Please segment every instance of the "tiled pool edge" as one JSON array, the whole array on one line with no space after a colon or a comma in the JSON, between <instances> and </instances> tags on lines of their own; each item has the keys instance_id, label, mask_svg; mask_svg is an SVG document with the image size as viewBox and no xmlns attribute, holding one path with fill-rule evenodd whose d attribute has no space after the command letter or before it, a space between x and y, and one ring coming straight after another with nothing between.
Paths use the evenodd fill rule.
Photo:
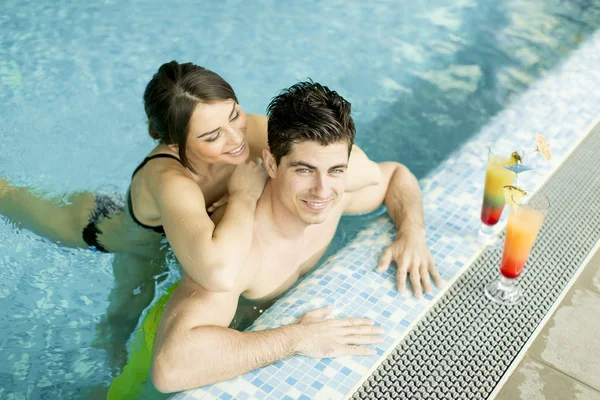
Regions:
<instances>
[{"instance_id":1,"label":"tiled pool edge","mask_svg":"<svg viewBox=\"0 0 600 400\"><path fill-rule=\"evenodd\" d=\"M446 282L444 286L398 338L395 342L365 374L361 378L359 382L345 395L344 400L350 399L356 391L395 349L398 344L404 340L407 335L446 293L459 278L471 267L475 260L479 258L486 248L481 246L455 275L450 281ZM519 355L515 359L513 364L509 370L499 383L494 393L500 388L504 382L516 367L524 355L527 349L537 334L543 327L567 292L580 274L586 264L600 245L600 240L594 248L591 253L587 255L586 260L569 282L547 315L538 327ZM538 182L536 187L530 189L536 191L557 172L564 162L577 148L581 143L592 131L596 127L600 124L600 116L592 122L584 134L580 136L571 149L564 156L558 164L556 165ZM504 219L497 224L498 228L504 229L506 225L506 220ZM489 398L493 398L492 394Z\"/></svg>"},{"instance_id":2,"label":"tiled pool edge","mask_svg":"<svg viewBox=\"0 0 600 400\"><path fill-rule=\"evenodd\" d=\"M511 306L502 306L488 300L483 292L483 285L497 277L502 252L498 250L484 252L431 310L414 328L377 370L351 397L356 400L389 398L396 399L428 398L435 399L487 399L515 360L521 350L557 301L565 287L581 267L585 267L585 260L600 240L600 201L596 193L600 185L600 174L588 173L590 165L596 165L600 151L600 124L592 131L551 179L545 182L540 190L548 195L552 205L529 258L525 273L519 278L519 284L525 289L523 301Z\"/></svg>"},{"instance_id":3,"label":"tiled pool edge","mask_svg":"<svg viewBox=\"0 0 600 400\"><path fill-rule=\"evenodd\" d=\"M436 261L444 266L448 256L458 264L444 270L443 275L451 280L457 279L473 259L473 251L480 252L477 246L470 246L460 251L450 245L451 240L445 241L446 235L463 237L477 218L463 218L439 234L437 227L479 209L483 179L482 170L485 163L482 143L488 143L500 136L519 142L531 143L531 135L524 140L518 137L519 131L531 133L542 131L552 144L557 155L564 159L576 145L567 143L576 137L578 142L589 130L585 131L581 128L583 124L590 126L594 111L600 103L600 97L593 94L600 81L600 76L591 67L598 63L599 35L595 34L553 73L539 82L504 111L462 148L461 154L455 153L427 178L423 180L428 227L436 228L427 236L434 246ZM375 222L352 243L331 259L309 279L301 284L257 321L254 329L263 329L289 322L306 310L306 306L319 306L330 294L312 288L310 284L324 278L336 268L335 263L354 262L350 257L357 256L364 259L361 267L373 267L377 259L375 255L391 237L389 230L394 228L384 218ZM293 384L288 389L275 392L279 377L277 372L264 374L266 380L259 379L263 369L228 382L178 395L176 398L211 398L215 397L232 398L277 398L277 394L282 394L281 398L302 398L306 396L314 398L338 398L348 393L353 384L342 394L340 385L330 390L324 385L317 385L316 390L304 391L293 373L302 367L336 375L345 365L335 360L325 364L317 362L294 362L294 358L279 364L275 369L285 369L285 365L292 365L291 374ZM403 299L399 305L412 305L400 316L398 322L406 321L406 316L411 317L411 322L395 333L395 343L399 335L403 336L425 311L434 304L430 296L429 301L418 302L411 299ZM538 169L530 183L537 185L558 167L550 168L537 162ZM535 110L530 108L532 104L547 108L552 114L541 123L535 119ZM564 96L549 103L564 105L563 109L556 112L548 105L547 92ZM565 90L574 71L585 77L584 82ZM379 283L377 276L367 273L361 274L361 289L365 288L365 283ZM438 218L439 209L427 206L440 199L448 206L443 210L446 217ZM459 175L456 166L474 169L469 173ZM309 300L297 299L305 289ZM368 241L368 246L356 247L361 240ZM455 199L442 198L442 195L456 195ZM351 285L346 289L360 295ZM242 390L231 389L236 385L242 384ZM393 349L392 343L386 343L386 349ZM565 115L565 108L576 115ZM313 378L306 376L317 383L319 374ZM471 186L463 185L471 177ZM382 358L387 351L381 351L379 362ZM322 299L315 302L314 298L320 295ZM388 274L384 286L392 277ZM346 266L337 267L347 272ZM444 177L436 180L438 174ZM270 385L263 391L264 385ZM580 102L572 100L573 96Z\"/></svg>"}]
</instances>

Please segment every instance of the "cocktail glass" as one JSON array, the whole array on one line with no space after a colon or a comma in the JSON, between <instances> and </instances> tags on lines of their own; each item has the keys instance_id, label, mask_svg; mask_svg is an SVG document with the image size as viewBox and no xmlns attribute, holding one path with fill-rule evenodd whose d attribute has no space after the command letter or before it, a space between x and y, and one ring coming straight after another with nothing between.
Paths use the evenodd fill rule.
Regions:
<instances>
[{"instance_id":1,"label":"cocktail glass","mask_svg":"<svg viewBox=\"0 0 600 400\"><path fill-rule=\"evenodd\" d=\"M515 284L515 279L519 277L526 262L549 208L549 202L546 196L537 192L527 192L525 196L519 199L515 196L511 196L511 207L509 215L500 270L501 277L485 285L485 293L488 298L498 303L505 304L513 304L519 301L523 290Z\"/></svg>"},{"instance_id":2,"label":"cocktail glass","mask_svg":"<svg viewBox=\"0 0 600 400\"><path fill-rule=\"evenodd\" d=\"M500 142L489 147L483 201L481 212L481 225L477 231L477 237L484 243L489 246L498 246L500 242L494 227L498 223L505 205L504 192L504 186L513 184L517 174L510 170L504 167L515 164L520 161L523 156L523 151L515 151L514 146L504 142Z\"/></svg>"}]
</instances>

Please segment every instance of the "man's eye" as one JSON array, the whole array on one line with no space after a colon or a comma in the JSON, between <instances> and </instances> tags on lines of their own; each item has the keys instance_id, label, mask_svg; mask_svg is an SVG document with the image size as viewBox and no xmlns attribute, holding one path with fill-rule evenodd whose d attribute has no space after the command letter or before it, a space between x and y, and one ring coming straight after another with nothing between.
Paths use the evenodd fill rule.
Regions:
<instances>
[{"instance_id":1,"label":"man's eye","mask_svg":"<svg viewBox=\"0 0 600 400\"><path fill-rule=\"evenodd\" d=\"M221 133L219 130L215 135L207 139L208 142L213 142L219 138L221 134Z\"/></svg>"},{"instance_id":2,"label":"man's eye","mask_svg":"<svg viewBox=\"0 0 600 400\"><path fill-rule=\"evenodd\" d=\"M342 169L333 169L331 172L334 174L340 174L344 173L344 170Z\"/></svg>"},{"instance_id":3,"label":"man's eye","mask_svg":"<svg viewBox=\"0 0 600 400\"><path fill-rule=\"evenodd\" d=\"M305 168L302 168L295 170L299 173L306 173L310 172L309 169Z\"/></svg>"}]
</instances>

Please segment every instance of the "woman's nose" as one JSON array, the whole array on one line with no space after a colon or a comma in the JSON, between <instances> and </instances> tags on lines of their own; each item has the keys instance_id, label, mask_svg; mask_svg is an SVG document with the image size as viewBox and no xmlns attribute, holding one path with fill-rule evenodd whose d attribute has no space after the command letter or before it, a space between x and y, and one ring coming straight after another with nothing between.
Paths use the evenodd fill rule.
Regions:
<instances>
[{"instance_id":1,"label":"woman's nose","mask_svg":"<svg viewBox=\"0 0 600 400\"><path fill-rule=\"evenodd\" d=\"M229 136L231 141L237 144L241 144L244 140L244 136L242 132L230 126L229 131Z\"/></svg>"}]
</instances>

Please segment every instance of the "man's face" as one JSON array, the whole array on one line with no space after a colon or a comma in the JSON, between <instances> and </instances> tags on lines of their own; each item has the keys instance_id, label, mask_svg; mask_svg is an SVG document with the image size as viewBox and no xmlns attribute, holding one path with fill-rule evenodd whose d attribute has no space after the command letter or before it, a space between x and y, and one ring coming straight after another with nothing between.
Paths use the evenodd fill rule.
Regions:
<instances>
[{"instance_id":1,"label":"man's face","mask_svg":"<svg viewBox=\"0 0 600 400\"><path fill-rule=\"evenodd\" d=\"M330 211L340 199L344 192L346 180L346 173L349 157L347 143L342 142L324 146L312 141L293 144L291 153L282 158L275 172L274 188L285 207L306 224L319 224L325 221Z\"/></svg>"}]
</instances>

